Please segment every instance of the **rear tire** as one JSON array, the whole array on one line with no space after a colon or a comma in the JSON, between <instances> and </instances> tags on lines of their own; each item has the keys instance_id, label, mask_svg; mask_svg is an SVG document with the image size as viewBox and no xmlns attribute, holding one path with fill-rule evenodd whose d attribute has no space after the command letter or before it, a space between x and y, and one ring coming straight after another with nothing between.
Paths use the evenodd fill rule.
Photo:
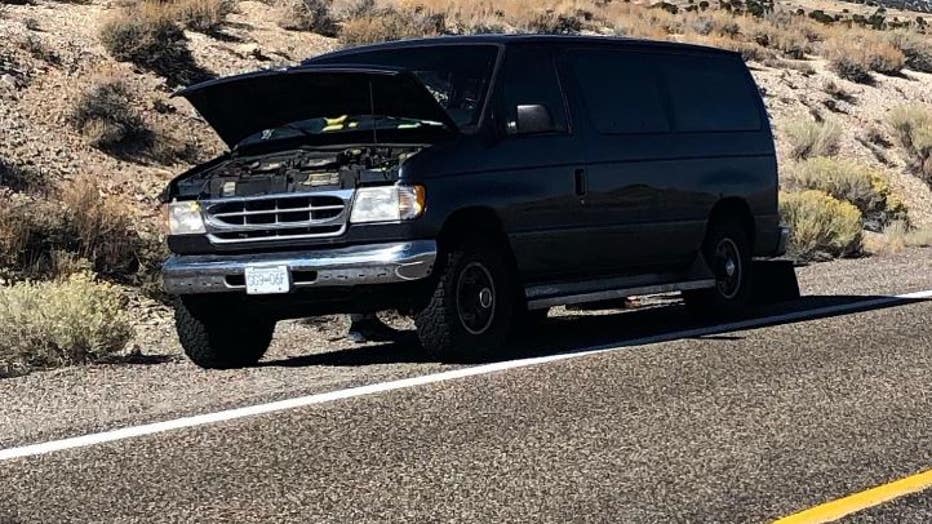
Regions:
<instances>
[{"instance_id":1,"label":"rear tire","mask_svg":"<svg viewBox=\"0 0 932 524\"><path fill-rule=\"evenodd\" d=\"M752 294L751 276L752 270L750 235L738 220L722 219L714 222L710 225L702 251L703 256L715 275L716 285L712 288L684 292L684 299L690 312L700 317L709 318L733 317L743 312L750 302Z\"/></svg>"},{"instance_id":2,"label":"rear tire","mask_svg":"<svg viewBox=\"0 0 932 524\"><path fill-rule=\"evenodd\" d=\"M214 301L191 297L177 299L175 310L176 329L182 346L189 359L198 366L207 369L234 369L255 365L267 351L273 336L275 325L273 320L251 316L245 312Z\"/></svg>"},{"instance_id":3,"label":"rear tire","mask_svg":"<svg viewBox=\"0 0 932 524\"><path fill-rule=\"evenodd\" d=\"M418 336L425 351L442 361L470 361L482 358L500 348L506 340L512 319L514 302L508 270L500 251L493 246L475 240L462 243L447 253L439 267L439 273L428 303L415 317Z\"/></svg>"}]
</instances>

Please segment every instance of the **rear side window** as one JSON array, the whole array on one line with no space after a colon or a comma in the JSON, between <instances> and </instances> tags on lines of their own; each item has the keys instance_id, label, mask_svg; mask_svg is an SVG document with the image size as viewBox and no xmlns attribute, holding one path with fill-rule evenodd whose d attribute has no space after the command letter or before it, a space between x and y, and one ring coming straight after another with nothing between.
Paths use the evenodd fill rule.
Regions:
<instances>
[{"instance_id":1,"label":"rear side window","mask_svg":"<svg viewBox=\"0 0 932 524\"><path fill-rule=\"evenodd\" d=\"M567 56L567 64L580 89L591 122L599 133L609 134L664 133L670 129L657 74L650 62L652 56L616 50L591 49L570 51Z\"/></svg>"},{"instance_id":2,"label":"rear side window","mask_svg":"<svg viewBox=\"0 0 932 524\"><path fill-rule=\"evenodd\" d=\"M511 47L507 51L501 74L499 109L504 117L505 124L509 125L517 121L517 105L543 105L547 107L557 130L564 131L568 128L564 100L554 64L552 53L548 49L540 48Z\"/></svg>"},{"instance_id":3,"label":"rear side window","mask_svg":"<svg viewBox=\"0 0 932 524\"><path fill-rule=\"evenodd\" d=\"M738 59L728 56L676 55L658 55L657 63L670 99L674 129L684 132L725 131L748 131L760 129L762 124L756 95L743 65Z\"/></svg>"}]
</instances>

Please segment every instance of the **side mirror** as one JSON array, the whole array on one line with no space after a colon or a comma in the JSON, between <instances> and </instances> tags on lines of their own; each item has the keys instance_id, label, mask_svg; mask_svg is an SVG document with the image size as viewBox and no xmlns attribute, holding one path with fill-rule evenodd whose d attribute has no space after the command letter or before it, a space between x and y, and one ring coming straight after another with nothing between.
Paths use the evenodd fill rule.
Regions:
<instances>
[{"instance_id":1,"label":"side mirror","mask_svg":"<svg viewBox=\"0 0 932 524\"><path fill-rule=\"evenodd\" d=\"M531 134L552 132L557 130L549 110L545 105L535 104L529 104L516 106L516 120L508 122L507 127L508 134Z\"/></svg>"}]
</instances>

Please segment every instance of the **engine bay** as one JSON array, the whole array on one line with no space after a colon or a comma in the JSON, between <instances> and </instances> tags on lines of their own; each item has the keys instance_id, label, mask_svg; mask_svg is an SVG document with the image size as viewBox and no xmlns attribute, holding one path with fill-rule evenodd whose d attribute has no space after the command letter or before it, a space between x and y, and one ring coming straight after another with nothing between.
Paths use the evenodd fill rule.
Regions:
<instances>
[{"instance_id":1,"label":"engine bay","mask_svg":"<svg viewBox=\"0 0 932 524\"><path fill-rule=\"evenodd\" d=\"M312 192L317 190L350 189L363 185L397 181L402 163L419 151L421 147L368 146L335 150L312 150L302 149L255 156L233 157L176 181L176 197L183 199L215 200L227 198L246 198L277 194Z\"/></svg>"}]
</instances>

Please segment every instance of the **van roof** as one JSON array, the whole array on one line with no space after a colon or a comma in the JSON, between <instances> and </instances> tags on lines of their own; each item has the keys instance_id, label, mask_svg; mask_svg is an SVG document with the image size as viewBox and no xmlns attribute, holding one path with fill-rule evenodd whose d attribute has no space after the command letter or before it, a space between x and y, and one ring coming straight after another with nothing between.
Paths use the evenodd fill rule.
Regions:
<instances>
[{"instance_id":1,"label":"van roof","mask_svg":"<svg viewBox=\"0 0 932 524\"><path fill-rule=\"evenodd\" d=\"M331 58L366 51L448 45L484 44L505 45L527 43L541 43L558 46L578 45L582 44L639 48L667 49L673 51L711 53L735 55L739 54L732 51L700 45L674 42L619 37L576 35L515 34L484 34L464 36L444 36L428 38L401 40L349 48L324 54L305 60L302 64L308 64L322 58Z\"/></svg>"}]
</instances>

